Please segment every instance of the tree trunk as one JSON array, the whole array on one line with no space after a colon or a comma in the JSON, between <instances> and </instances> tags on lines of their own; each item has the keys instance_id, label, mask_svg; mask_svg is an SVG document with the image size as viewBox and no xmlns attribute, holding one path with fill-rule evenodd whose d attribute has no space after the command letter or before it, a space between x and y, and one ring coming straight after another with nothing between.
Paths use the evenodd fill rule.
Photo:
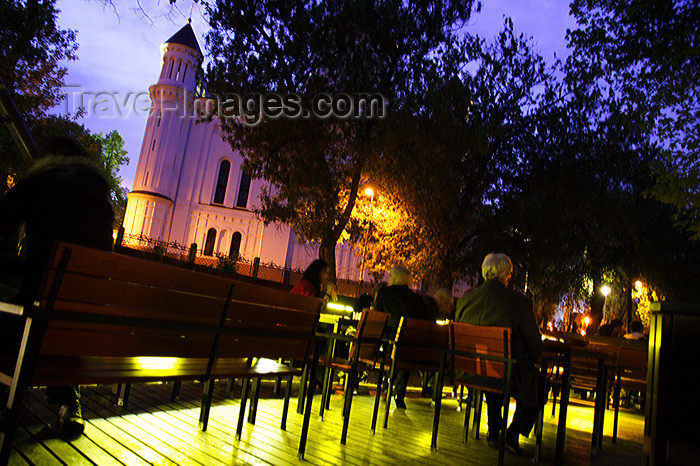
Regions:
<instances>
[{"instance_id":1,"label":"tree trunk","mask_svg":"<svg viewBox=\"0 0 700 466\"><path fill-rule=\"evenodd\" d=\"M334 279L336 276L336 272L335 249L336 241L332 241L327 239L323 239L320 245L319 252L319 258L325 261L330 265L331 275Z\"/></svg>"}]
</instances>

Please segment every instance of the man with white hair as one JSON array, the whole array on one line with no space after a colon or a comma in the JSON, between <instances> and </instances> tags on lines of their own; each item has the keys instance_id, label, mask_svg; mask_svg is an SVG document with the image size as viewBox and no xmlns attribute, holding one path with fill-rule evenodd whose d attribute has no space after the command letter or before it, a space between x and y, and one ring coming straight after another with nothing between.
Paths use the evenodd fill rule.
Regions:
<instances>
[{"instance_id":1,"label":"man with white hair","mask_svg":"<svg viewBox=\"0 0 700 466\"><path fill-rule=\"evenodd\" d=\"M406 317L420 319L429 319L429 313L424 304L423 299L409 288L411 278L409 270L403 267L395 266L389 272L390 277L388 286L380 289L377 294L373 309L390 314L387 325L387 331L384 335L385 338L393 338L398 327L401 317ZM396 407L406 409L404 399L410 372L406 371L397 371L395 384L396 392Z\"/></svg>"},{"instance_id":2,"label":"man with white hair","mask_svg":"<svg viewBox=\"0 0 700 466\"><path fill-rule=\"evenodd\" d=\"M539 360L543 351L543 345L532 307L532 302L526 296L507 287L513 272L512 262L508 256L498 253L489 253L482 263L483 284L469 291L457 301L456 321L475 325L508 327L512 328L511 339L512 356L521 362L515 366L512 382L512 393L517 402L513 419L506 433L506 446L510 452L519 455L523 454L519 444L519 435L528 436L534 424L537 412L538 370L534 364L525 362ZM488 410L488 445L493 448L499 448L500 429L502 418L503 394L485 392Z\"/></svg>"}]
</instances>

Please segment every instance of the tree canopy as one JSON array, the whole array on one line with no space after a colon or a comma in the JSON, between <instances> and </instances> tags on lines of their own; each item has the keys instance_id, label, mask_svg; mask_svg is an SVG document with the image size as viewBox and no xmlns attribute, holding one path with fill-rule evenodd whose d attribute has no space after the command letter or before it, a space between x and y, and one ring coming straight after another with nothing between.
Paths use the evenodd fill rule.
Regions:
<instances>
[{"instance_id":1,"label":"tree canopy","mask_svg":"<svg viewBox=\"0 0 700 466\"><path fill-rule=\"evenodd\" d=\"M368 109L362 109L356 118L308 118L308 113L289 118L277 118L265 114L255 99L272 94L300 96L303 111L320 96L373 94L381 96L380 106L388 105L390 113L399 111L415 96L415 89L436 65L443 50L455 39L453 27L469 18L473 1L467 0L446 3L426 0L407 3L396 0L327 2L270 0L237 2L217 1L206 6L212 29L206 40L211 60L206 74L207 88L219 101L229 98L242 102L254 101L252 112L218 120L233 149L239 151L249 172L270 182L272 187L263 194L260 214L265 221L279 221L289 224L301 240L320 243L320 256L335 268L335 246L350 220L361 182L366 176L370 162L388 154L377 142L377 127L383 123L380 119L368 117Z\"/></svg>"},{"instance_id":2,"label":"tree canopy","mask_svg":"<svg viewBox=\"0 0 700 466\"><path fill-rule=\"evenodd\" d=\"M700 236L700 113L700 36L697 26L700 22L700 10L696 2L684 0L616 0L612 1L590 0L574 0L570 8L578 23L578 28L569 32L570 44L573 48L574 66L588 75L589 93L606 94L607 105L598 107L600 112L624 113L632 122L656 137L664 151L664 157L654 165L656 184L648 190L659 199L676 207L677 211L676 219L696 236Z\"/></svg>"}]
</instances>

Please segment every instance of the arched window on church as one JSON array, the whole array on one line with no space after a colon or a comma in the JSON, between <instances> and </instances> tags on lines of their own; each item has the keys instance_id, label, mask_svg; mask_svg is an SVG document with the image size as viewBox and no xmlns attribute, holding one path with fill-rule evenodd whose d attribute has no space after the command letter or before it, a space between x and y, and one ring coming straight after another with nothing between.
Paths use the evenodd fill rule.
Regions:
<instances>
[{"instance_id":1,"label":"arched window on church","mask_svg":"<svg viewBox=\"0 0 700 466\"><path fill-rule=\"evenodd\" d=\"M216 236L216 231L214 228L210 228L207 233L204 247L203 254L209 256L213 255Z\"/></svg>"},{"instance_id":2,"label":"arched window on church","mask_svg":"<svg viewBox=\"0 0 700 466\"><path fill-rule=\"evenodd\" d=\"M251 176L241 171L241 179L236 205L236 207L246 208L248 200L251 181Z\"/></svg>"},{"instance_id":3,"label":"arched window on church","mask_svg":"<svg viewBox=\"0 0 700 466\"><path fill-rule=\"evenodd\" d=\"M225 196L228 179L231 165L229 161L225 160L221 162L218 175L214 199L212 203L219 204L223 204Z\"/></svg>"},{"instance_id":4,"label":"arched window on church","mask_svg":"<svg viewBox=\"0 0 700 466\"><path fill-rule=\"evenodd\" d=\"M242 234L239 232L235 232L232 236L229 257L233 259L239 255L240 251L240 247L242 238Z\"/></svg>"}]
</instances>

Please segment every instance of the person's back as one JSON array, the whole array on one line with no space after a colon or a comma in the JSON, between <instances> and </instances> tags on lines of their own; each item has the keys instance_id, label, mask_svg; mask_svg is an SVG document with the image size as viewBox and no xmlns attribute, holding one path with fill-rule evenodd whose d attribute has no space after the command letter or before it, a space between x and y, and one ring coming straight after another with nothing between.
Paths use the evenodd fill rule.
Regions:
<instances>
[{"instance_id":1,"label":"person's back","mask_svg":"<svg viewBox=\"0 0 700 466\"><path fill-rule=\"evenodd\" d=\"M73 151L82 153L82 148L66 138L57 138L47 150L48 155L36 161L21 180L0 199L0 222L6 225L17 224L23 220L26 225L26 241L25 262L20 295L22 300L32 300L38 288L47 260L56 241L64 241L110 251L113 243L112 234L113 213L109 201L109 189L107 183L94 164L82 155L69 155Z\"/></svg>"},{"instance_id":2,"label":"person's back","mask_svg":"<svg viewBox=\"0 0 700 466\"><path fill-rule=\"evenodd\" d=\"M471 290L458 300L456 314L456 321L475 325L508 327L512 329L511 346L513 354L516 358L523 359L537 360L541 357L543 349L541 336L532 312L531 302L523 295L507 288L501 281L494 279L487 280L480 286Z\"/></svg>"},{"instance_id":3,"label":"person's back","mask_svg":"<svg viewBox=\"0 0 700 466\"><path fill-rule=\"evenodd\" d=\"M377 294L374 305L374 310L390 314L384 335L385 339L393 339L402 317L429 320L429 313L422 297L413 292L408 286L410 282L410 272L403 267L395 266L390 271L390 277L389 286L380 289ZM396 397L396 407L406 409L404 400L410 372L406 371L397 371L395 375Z\"/></svg>"},{"instance_id":4,"label":"person's back","mask_svg":"<svg viewBox=\"0 0 700 466\"><path fill-rule=\"evenodd\" d=\"M513 272L512 262L505 254L491 253L486 256L482 265L482 271L485 281L482 285L467 292L457 303L456 320L468 324L484 326L499 326L511 328L511 342L512 354L518 361L513 374L512 393L517 402L512 421L506 432L506 447L516 455L524 454L519 445L519 435L528 436L535 422L539 389L538 380L539 371L534 363L540 358L543 352L543 344L532 308L532 302L525 296L507 287ZM488 446L496 448L500 445L503 394L487 392L486 397L488 412Z\"/></svg>"},{"instance_id":5,"label":"person's back","mask_svg":"<svg viewBox=\"0 0 700 466\"><path fill-rule=\"evenodd\" d=\"M56 241L65 241L104 250L112 250L112 235L113 212L109 201L109 186L94 164L87 159L84 150L74 140L59 137L49 140L44 157L35 162L24 177L0 199L0 229L4 232L11 232L24 222L26 239L22 254L25 258L17 302L24 304L31 303L35 299L46 265ZM65 439L71 440L81 435L84 429L77 386L53 386L46 388L47 402L59 404L57 432ZM3 353L17 355L24 323L13 316L6 316L0 324Z\"/></svg>"}]
</instances>

